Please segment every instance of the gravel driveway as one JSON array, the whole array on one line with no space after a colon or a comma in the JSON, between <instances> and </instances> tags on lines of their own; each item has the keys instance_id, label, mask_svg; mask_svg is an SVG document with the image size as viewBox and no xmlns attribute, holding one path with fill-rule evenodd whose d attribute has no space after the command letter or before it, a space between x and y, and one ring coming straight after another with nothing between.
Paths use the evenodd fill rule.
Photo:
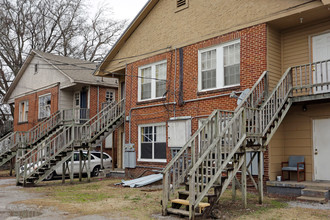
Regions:
<instances>
[{"instance_id":1,"label":"gravel driveway","mask_svg":"<svg viewBox=\"0 0 330 220\"><path fill-rule=\"evenodd\" d=\"M50 220L67 219L84 220L91 219L96 220L100 220L109 219L102 216L93 215L87 216L83 216L71 215L68 213L57 210L44 207L30 206L18 203L33 198L37 198L42 196L42 194L30 193L25 192L19 187L15 185L15 179L11 178L12 179L0 179L0 219L8 220L27 219L45 219Z\"/></svg>"}]
</instances>

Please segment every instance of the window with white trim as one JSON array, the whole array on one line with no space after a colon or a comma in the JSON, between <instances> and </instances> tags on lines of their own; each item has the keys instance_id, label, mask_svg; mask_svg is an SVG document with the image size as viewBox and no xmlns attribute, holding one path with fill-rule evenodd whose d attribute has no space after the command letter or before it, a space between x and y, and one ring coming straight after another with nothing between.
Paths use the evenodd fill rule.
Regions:
<instances>
[{"instance_id":1,"label":"window with white trim","mask_svg":"<svg viewBox=\"0 0 330 220\"><path fill-rule=\"evenodd\" d=\"M28 100L26 100L19 103L19 122L27 122L28 120L28 114L29 104Z\"/></svg>"},{"instance_id":2,"label":"window with white trim","mask_svg":"<svg viewBox=\"0 0 330 220\"><path fill-rule=\"evenodd\" d=\"M204 91L239 85L240 83L240 40L235 41L213 47L205 49L199 50L198 55L198 65L199 69L198 84L198 91Z\"/></svg>"},{"instance_id":3,"label":"window with white trim","mask_svg":"<svg viewBox=\"0 0 330 220\"><path fill-rule=\"evenodd\" d=\"M114 91L112 90L106 90L105 98L107 103L113 102L114 100Z\"/></svg>"},{"instance_id":4,"label":"window with white trim","mask_svg":"<svg viewBox=\"0 0 330 220\"><path fill-rule=\"evenodd\" d=\"M49 94L45 95L39 96L39 101L38 118L41 119L51 116L50 115L51 111L50 107L51 103L51 94Z\"/></svg>"},{"instance_id":5,"label":"window with white trim","mask_svg":"<svg viewBox=\"0 0 330 220\"><path fill-rule=\"evenodd\" d=\"M160 98L164 96L166 91L166 83L167 67L167 63L166 61L163 61L151 64L150 64L139 68L138 92L138 100L141 101L152 99Z\"/></svg>"},{"instance_id":6,"label":"window with white trim","mask_svg":"<svg viewBox=\"0 0 330 220\"><path fill-rule=\"evenodd\" d=\"M141 161L162 162L166 162L166 128L165 123L161 123L163 124L141 125L139 127L139 160Z\"/></svg>"}]
</instances>

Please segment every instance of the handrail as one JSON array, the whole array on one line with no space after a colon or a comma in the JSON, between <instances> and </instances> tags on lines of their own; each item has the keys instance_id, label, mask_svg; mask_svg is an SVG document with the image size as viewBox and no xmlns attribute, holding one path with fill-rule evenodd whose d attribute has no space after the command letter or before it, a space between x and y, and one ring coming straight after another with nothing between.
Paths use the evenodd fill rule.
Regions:
<instances>
[{"instance_id":1,"label":"handrail","mask_svg":"<svg viewBox=\"0 0 330 220\"><path fill-rule=\"evenodd\" d=\"M261 100L262 97L268 95L268 83L269 85L268 78L268 71L264 71L257 81L255 83L249 92L244 98L238 106L236 107L235 112L239 111L242 106L246 105L247 102L250 106L251 107L256 107L253 102L253 97L256 96L257 96L256 101ZM259 92L259 93L255 95L253 94L257 92L257 88ZM259 91L260 89L261 91L261 92ZM252 106L250 105L253 104ZM249 100L251 101L248 101Z\"/></svg>"},{"instance_id":2,"label":"handrail","mask_svg":"<svg viewBox=\"0 0 330 220\"><path fill-rule=\"evenodd\" d=\"M190 196L190 203L193 207L197 204L203 199L207 192L212 186L221 174L224 169L232 160L232 158L243 142L246 137L246 133L244 125L245 121L245 109L241 108L234 116L226 126L220 133L215 140L199 158L198 160L190 170L188 174L189 180L189 190L194 194ZM202 181L196 186L196 179L198 180L202 177ZM205 164L204 162L206 161L211 161ZM217 158L212 160L209 158Z\"/></svg>"},{"instance_id":3,"label":"handrail","mask_svg":"<svg viewBox=\"0 0 330 220\"><path fill-rule=\"evenodd\" d=\"M82 136L78 137L81 139L82 143L86 143L90 141L95 137L96 137L102 132L111 124L116 120L121 117L125 114L125 99L123 99L117 103L115 102L110 103L105 107L98 113L80 127L80 135Z\"/></svg>"},{"instance_id":4,"label":"handrail","mask_svg":"<svg viewBox=\"0 0 330 220\"><path fill-rule=\"evenodd\" d=\"M56 156L64 150L71 146L75 139L73 129L74 131L74 125L66 127L62 127L59 132L55 137L49 137L40 143L32 150L26 153L24 156L17 160L17 169L22 169L17 173L18 177L23 177L24 181L31 176L42 166L47 165L51 166L50 162L55 159Z\"/></svg>"}]
</instances>

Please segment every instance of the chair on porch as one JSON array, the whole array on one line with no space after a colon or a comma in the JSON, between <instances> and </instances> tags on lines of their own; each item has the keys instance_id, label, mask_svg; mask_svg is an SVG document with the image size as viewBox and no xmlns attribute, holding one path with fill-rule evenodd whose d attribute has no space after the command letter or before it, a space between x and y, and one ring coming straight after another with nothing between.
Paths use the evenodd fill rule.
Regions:
<instances>
[{"instance_id":1,"label":"chair on porch","mask_svg":"<svg viewBox=\"0 0 330 220\"><path fill-rule=\"evenodd\" d=\"M288 173L288 180L290 180L290 172L297 172L297 180L298 182L303 181L305 181L305 175L306 177L305 170L305 165L304 156L290 156L289 159L289 161L281 163L282 169L282 180L287 180L285 179L284 178L284 172L287 171ZM304 179L302 180L300 180L300 174L302 171L304 175ZM286 164L288 164L288 166L283 166Z\"/></svg>"}]
</instances>

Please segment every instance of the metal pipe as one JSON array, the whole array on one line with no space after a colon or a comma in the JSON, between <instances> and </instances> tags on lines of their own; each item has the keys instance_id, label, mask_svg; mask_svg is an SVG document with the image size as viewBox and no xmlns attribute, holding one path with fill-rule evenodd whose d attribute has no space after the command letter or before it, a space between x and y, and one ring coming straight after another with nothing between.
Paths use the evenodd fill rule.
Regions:
<instances>
[{"instance_id":1,"label":"metal pipe","mask_svg":"<svg viewBox=\"0 0 330 220\"><path fill-rule=\"evenodd\" d=\"M197 101L210 99L215 98L226 96L230 95L232 93L227 93L223 94L212 96L205 97L193 99L188 100L184 101L185 103L190 102L192 102ZM239 91L236 93L240 93L243 91Z\"/></svg>"},{"instance_id":2,"label":"metal pipe","mask_svg":"<svg viewBox=\"0 0 330 220\"><path fill-rule=\"evenodd\" d=\"M99 86L97 86L97 114L99 111Z\"/></svg>"},{"instance_id":3,"label":"metal pipe","mask_svg":"<svg viewBox=\"0 0 330 220\"><path fill-rule=\"evenodd\" d=\"M174 84L174 93L173 102L176 102L176 85L177 69L177 49L175 46L175 69ZM176 116L176 106L175 104L173 110L174 115L174 119Z\"/></svg>"},{"instance_id":4,"label":"metal pipe","mask_svg":"<svg viewBox=\"0 0 330 220\"><path fill-rule=\"evenodd\" d=\"M155 107L167 105L176 105L176 102L171 102L169 103L164 103L151 105L145 106L135 107L130 109L129 114L129 144L131 144L131 122L132 110L142 109L146 108Z\"/></svg>"}]
</instances>

